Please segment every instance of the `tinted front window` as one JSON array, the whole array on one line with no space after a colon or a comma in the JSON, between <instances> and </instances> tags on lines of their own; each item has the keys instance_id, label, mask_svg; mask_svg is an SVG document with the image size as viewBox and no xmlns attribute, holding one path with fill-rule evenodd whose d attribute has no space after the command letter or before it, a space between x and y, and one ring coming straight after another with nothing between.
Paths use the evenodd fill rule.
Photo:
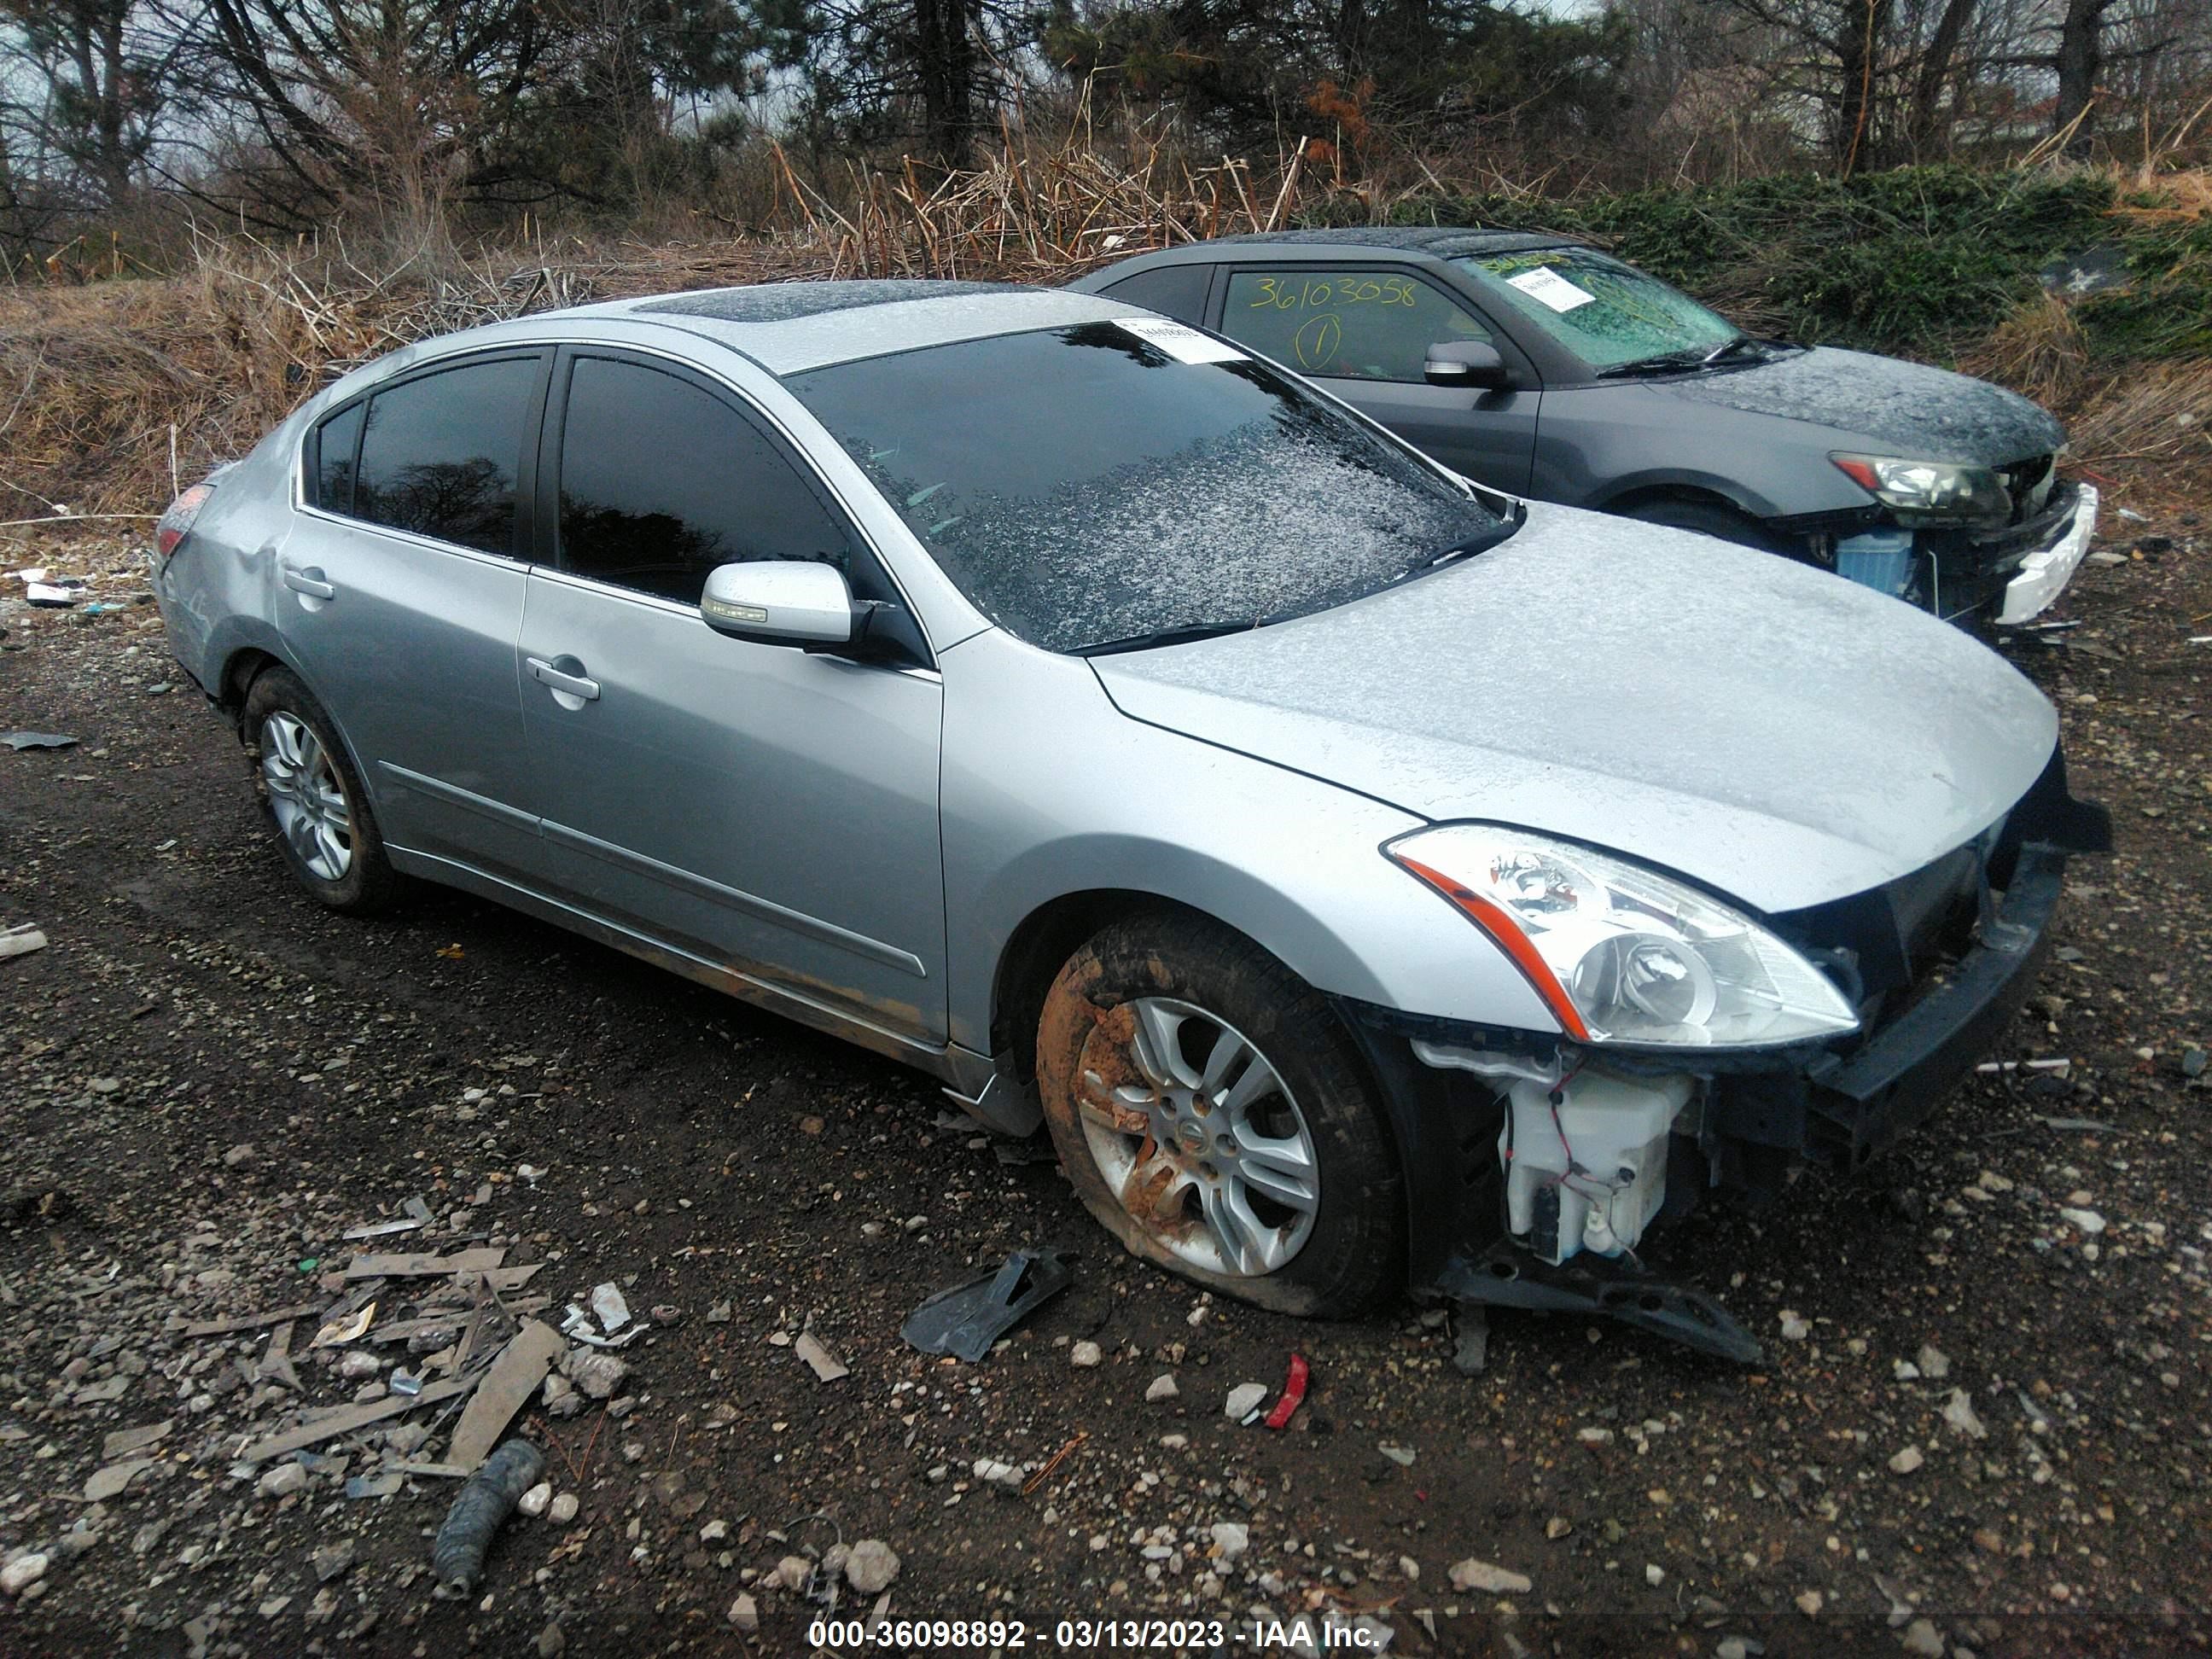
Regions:
<instances>
[{"instance_id":1,"label":"tinted front window","mask_svg":"<svg viewBox=\"0 0 2212 1659\"><path fill-rule=\"evenodd\" d=\"M1588 249L1553 248L1471 257L1455 262L1481 280L1485 290L1571 351L1593 368L1606 369L1652 356L1712 349L1735 338L1739 331L1723 319L1657 278L1610 257Z\"/></svg>"},{"instance_id":2,"label":"tinted front window","mask_svg":"<svg viewBox=\"0 0 2212 1659\"><path fill-rule=\"evenodd\" d=\"M517 473L526 422L540 368L538 358L523 357L473 363L410 380L372 397L362 441L352 512L356 517L502 556L513 552Z\"/></svg>"},{"instance_id":3,"label":"tinted front window","mask_svg":"<svg viewBox=\"0 0 2212 1659\"><path fill-rule=\"evenodd\" d=\"M1397 580L1412 562L1495 528L1498 520L1414 455L1333 408L1273 368L1186 329L1173 356L1118 324L1103 322L940 346L817 370L787 383L860 464L955 582L984 613L1021 637L1054 650L1070 650L1166 629L1249 622L1339 603ZM1233 362L1181 360L1234 353Z\"/></svg>"},{"instance_id":4,"label":"tinted front window","mask_svg":"<svg viewBox=\"0 0 2212 1659\"><path fill-rule=\"evenodd\" d=\"M314 482L315 504L329 511L349 514L353 509L353 483L358 448L367 404L359 402L323 424L318 433Z\"/></svg>"},{"instance_id":5,"label":"tinted front window","mask_svg":"<svg viewBox=\"0 0 2212 1659\"><path fill-rule=\"evenodd\" d=\"M1490 331L1436 288L1404 272L1387 270L1312 271L1238 271L1230 278L1222 331L1277 362L1314 376L1421 383L1428 347L1436 343L1464 340L1490 342Z\"/></svg>"},{"instance_id":6,"label":"tinted front window","mask_svg":"<svg viewBox=\"0 0 2212 1659\"><path fill-rule=\"evenodd\" d=\"M721 399L686 380L632 362L580 356L573 366L562 446L560 536L563 569L696 605L709 570L725 562L781 559L826 560L848 568L848 540L805 481L755 426Z\"/></svg>"}]
</instances>

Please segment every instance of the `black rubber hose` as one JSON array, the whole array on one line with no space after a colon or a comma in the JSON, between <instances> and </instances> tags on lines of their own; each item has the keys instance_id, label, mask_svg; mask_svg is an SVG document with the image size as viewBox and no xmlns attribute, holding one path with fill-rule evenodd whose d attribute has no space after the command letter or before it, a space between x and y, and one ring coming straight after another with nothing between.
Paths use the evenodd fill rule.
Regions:
<instances>
[{"instance_id":1,"label":"black rubber hose","mask_svg":"<svg viewBox=\"0 0 2212 1659\"><path fill-rule=\"evenodd\" d=\"M436 1535L433 1548L434 1571L440 1588L463 1595L473 1589L482 1575L485 1556L497 1531L515 1508L522 1495L538 1482L544 1468L544 1455L534 1444L517 1437L500 1446L460 1489Z\"/></svg>"}]
</instances>

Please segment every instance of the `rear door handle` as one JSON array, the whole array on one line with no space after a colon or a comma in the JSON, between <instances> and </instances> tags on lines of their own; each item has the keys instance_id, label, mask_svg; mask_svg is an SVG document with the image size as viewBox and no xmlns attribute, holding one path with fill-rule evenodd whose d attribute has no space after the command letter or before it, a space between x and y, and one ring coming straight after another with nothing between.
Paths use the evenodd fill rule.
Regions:
<instances>
[{"instance_id":1,"label":"rear door handle","mask_svg":"<svg viewBox=\"0 0 2212 1659\"><path fill-rule=\"evenodd\" d=\"M299 568L288 563L282 566L283 580L286 586L299 593L323 600L334 599L336 592L335 586L325 579L324 574L318 567Z\"/></svg>"},{"instance_id":2,"label":"rear door handle","mask_svg":"<svg viewBox=\"0 0 2212 1659\"><path fill-rule=\"evenodd\" d=\"M569 672L556 665L556 662L536 657L527 657L525 661L532 678L556 692L562 693L586 701L597 700L602 692L599 684L578 672ZM572 658L563 658L556 660L571 664L580 672L582 665Z\"/></svg>"}]
</instances>

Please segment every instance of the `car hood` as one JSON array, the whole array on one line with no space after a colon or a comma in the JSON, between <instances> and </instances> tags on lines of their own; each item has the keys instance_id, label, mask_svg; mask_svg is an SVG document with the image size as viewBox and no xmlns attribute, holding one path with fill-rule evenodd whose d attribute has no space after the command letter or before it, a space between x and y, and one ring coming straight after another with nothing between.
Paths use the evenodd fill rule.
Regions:
<instances>
[{"instance_id":1,"label":"car hood","mask_svg":"<svg viewBox=\"0 0 2212 1659\"><path fill-rule=\"evenodd\" d=\"M1824 347L1794 352L1753 367L1709 371L1684 380L1646 383L1659 394L1764 415L1807 421L1844 434L1863 434L1869 449L1908 458L1997 467L2053 452L2064 441L2064 427L2036 404L2008 390L1955 373L1885 356Z\"/></svg>"},{"instance_id":2,"label":"car hood","mask_svg":"<svg viewBox=\"0 0 2212 1659\"><path fill-rule=\"evenodd\" d=\"M1109 697L1130 717L1335 783L1427 818L1493 820L1590 842L1676 871L1767 912L1796 909L1889 882L1965 842L1997 820L2036 781L2057 740L2056 710L2018 672L1966 635L1905 605L1813 568L1699 536L1557 506L1530 504L1527 525L1508 542L1466 562L1358 602L1295 621L1179 647L1091 659Z\"/></svg>"}]
</instances>

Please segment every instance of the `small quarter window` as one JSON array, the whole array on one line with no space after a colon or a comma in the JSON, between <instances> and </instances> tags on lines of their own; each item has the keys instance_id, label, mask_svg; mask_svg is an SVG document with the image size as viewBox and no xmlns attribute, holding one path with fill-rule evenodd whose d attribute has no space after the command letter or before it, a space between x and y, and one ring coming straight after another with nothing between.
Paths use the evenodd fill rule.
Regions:
<instances>
[{"instance_id":1,"label":"small quarter window","mask_svg":"<svg viewBox=\"0 0 2212 1659\"><path fill-rule=\"evenodd\" d=\"M356 403L335 416L325 421L318 430L311 483L313 504L331 512L348 515L353 512L354 481L360 441L367 405L365 401Z\"/></svg>"},{"instance_id":2,"label":"small quarter window","mask_svg":"<svg viewBox=\"0 0 2212 1659\"><path fill-rule=\"evenodd\" d=\"M513 556L517 477L526 423L541 367L537 357L515 357L472 362L404 380L371 397L361 443L352 511L356 518L491 553Z\"/></svg>"},{"instance_id":3,"label":"small quarter window","mask_svg":"<svg viewBox=\"0 0 2212 1659\"><path fill-rule=\"evenodd\" d=\"M1492 331L1435 287L1403 270L1238 270L1231 278L1222 324L1223 332L1282 364L1316 377L1422 383L1428 347L1444 341L1492 341Z\"/></svg>"}]
</instances>

